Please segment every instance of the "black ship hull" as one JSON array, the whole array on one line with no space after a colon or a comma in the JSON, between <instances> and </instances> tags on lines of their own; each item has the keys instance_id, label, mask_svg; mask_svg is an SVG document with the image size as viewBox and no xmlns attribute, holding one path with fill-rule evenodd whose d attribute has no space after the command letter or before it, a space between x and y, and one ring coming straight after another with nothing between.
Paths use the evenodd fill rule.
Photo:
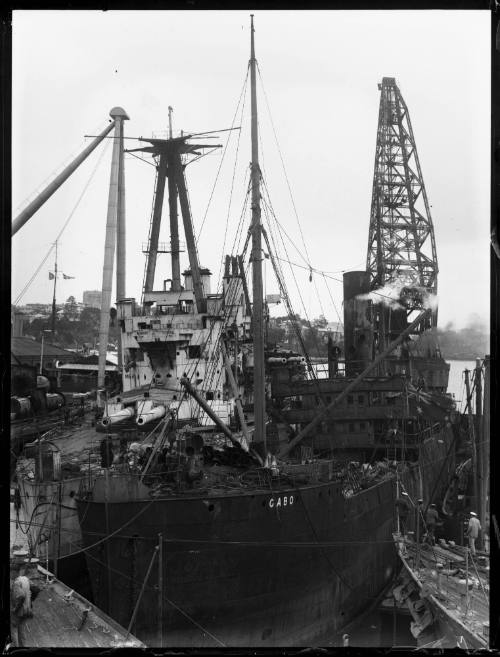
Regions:
<instances>
[{"instance_id":1,"label":"black ship hull","mask_svg":"<svg viewBox=\"0 0 500 657\"><path fill-rule=\"evenodd\" d=\"M270 491L261 489L216 495L197 491L174 497L153 499L129 476L109 475L87 500L82 498L78 504L83 536L95 603L125 626L129 625L161 533L162 539L163 645L180 647L199 646L272 646L309 645L322 637L333 636L376 601L396 573L398 562L392 539L395 522L396 481L394 475L356 494L348 494L339 483L331 482ZM406 489L413 496L429 496L437 488L438 476L447 479L442 467L450 452L451 431L447 430L426 440L420 463L404 475ZM132 631L148 645L159 646L158 563L157 554L138 605Z\"/></svg>"}]
</instances>

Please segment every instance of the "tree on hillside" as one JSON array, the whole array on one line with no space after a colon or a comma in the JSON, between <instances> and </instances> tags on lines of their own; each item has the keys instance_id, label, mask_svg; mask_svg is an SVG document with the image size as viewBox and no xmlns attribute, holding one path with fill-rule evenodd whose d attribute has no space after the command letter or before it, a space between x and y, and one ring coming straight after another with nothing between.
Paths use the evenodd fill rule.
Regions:
<instances>
[{"instance_id":1,"label":"tree on hillside","mask_svg":"<svg viewBox=\"0 0 500 657\"><path fill-rule=\"evenodd\" d=\"M314 319L312 323L312 326L316 328L326 328L328 325L328 321L324 316L322 313L319 317Z\"/></svg>"},{"instance_id":2,"label":"tree on hillside","mask_svg":"<svg viewBox=\"0 0 500 657\"><path fill-rule=\"evenodd\" d=\"M75 348L76 345L80 346L84 343L93 345L96 341L98 337L100 324L100 310L95 308L88 307L83 309L79 317L72 321L65 312L61 317L56 317L56 323L55 327L56 331L54 339L50 334L45 334L45 339L55 344L64 348ZM51 328L51 320L48 316L47 318L34 319L31 323L25 326L25 334L34 337L36 340L41 341L42 331ZM116 345L119 338L119 328L116 323L112 324L110 316L109 341Z\"/></svg>"}]
</instances>

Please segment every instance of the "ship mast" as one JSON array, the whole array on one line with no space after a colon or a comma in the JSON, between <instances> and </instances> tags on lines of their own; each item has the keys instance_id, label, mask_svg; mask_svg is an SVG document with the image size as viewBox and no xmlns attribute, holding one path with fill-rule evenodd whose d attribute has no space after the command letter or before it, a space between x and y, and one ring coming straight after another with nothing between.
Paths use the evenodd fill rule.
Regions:
<instances>
[{"instance_id":1,"label":"ship mast","mask_svg":"<svg viewBox=\"0 0 500 657\"><path fill-rule=\"evenodd\" d=\"M52 338L56 337L55 336L56 310L56 286L58 274L57 259L58 247L58 243L56 238L55 245L55 253L54 276L53 296L52 307L51 328L52 334Z\"/></svg>"},{"instance_id":2,"label":"ship mast","mask_svg":"<svg viewBox=\"0 0 500 657\"><path fill-rule=\"evenodd\" d=\"M258 144L258 130L256 80L256 64L254 44L254 34L253 15L251 15L251 49L250 68L251 90L251 139L252 149L251 172L251 181L252 197L251 201L252 217L251 229L252 237L252 253L251 257L252 265L253 302L252 315L254 363L254 442L264 442L264 450L267 455L265 417L265 382L264 347L263 294L261 237L262 233L260 199L260 174Z\"/></svg>"}]
</instances>

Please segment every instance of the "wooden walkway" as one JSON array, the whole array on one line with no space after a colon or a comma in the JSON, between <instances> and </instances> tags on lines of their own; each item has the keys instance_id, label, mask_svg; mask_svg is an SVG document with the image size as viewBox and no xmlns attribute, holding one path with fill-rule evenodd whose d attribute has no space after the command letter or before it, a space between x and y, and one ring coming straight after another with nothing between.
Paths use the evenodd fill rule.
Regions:
<instances>
[{"instance_id":1,"label":"wooden walkway","mask_svg":"<svg viewBox=\"0 0 500 657\"><path fill-rule=\"evenodd\" d=\"M40 566L29 573L30 581L41 590L32 604L33 617L21 620L18 629L18 646L33 648L101 648L124 647L146 647L132 635L127 636L126 630L88 601L56 578L44 568ZM11 556L18 551L29 551L26 535L21 530L22 525L17 524L14 503L10 503L10 542ZM24 521L22 507L18 519Z\"/></svg>"},{"instance_id":2,"label":"wooden walkway","mask_svg":"<svg viewBox=\"0 0 500 657\"><path fill-rule=\"evenodd\" d=\"M43 588L32 604L33 617L22 620L18 629L19 645L23 647L52 648L101 648L124 647L146 647L132 635L127 635L126 630L80 595L73 591L42 568L38 566L38 573L29 579Z\"/></svg>"}]
</instances>

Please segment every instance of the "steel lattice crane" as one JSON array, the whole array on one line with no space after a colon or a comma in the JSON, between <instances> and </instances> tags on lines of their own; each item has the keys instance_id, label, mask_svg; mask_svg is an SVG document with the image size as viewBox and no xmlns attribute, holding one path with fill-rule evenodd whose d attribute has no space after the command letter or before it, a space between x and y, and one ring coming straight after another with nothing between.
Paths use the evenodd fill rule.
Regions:
<instances>
[{"instance_id":1,"label":"steel lattice crane","mask_svg":"<svg viewBox=\"0 0 500 657\"><path fill-rule=\"evenodd\" d=\"M375 160L367 259L371 290L392 289L396 294L396 302L391 304L374 303L375 327L379 335L379 349L404 328L419 310L425 307L430 294L436 295L438 267L434 233L429 205L423 180L408 109L394 78L384 77L378 87L381 92ZM419 334L437 324L437 309L426 321L417 326L415 333Z\"/></svg>"}]
</instances>

